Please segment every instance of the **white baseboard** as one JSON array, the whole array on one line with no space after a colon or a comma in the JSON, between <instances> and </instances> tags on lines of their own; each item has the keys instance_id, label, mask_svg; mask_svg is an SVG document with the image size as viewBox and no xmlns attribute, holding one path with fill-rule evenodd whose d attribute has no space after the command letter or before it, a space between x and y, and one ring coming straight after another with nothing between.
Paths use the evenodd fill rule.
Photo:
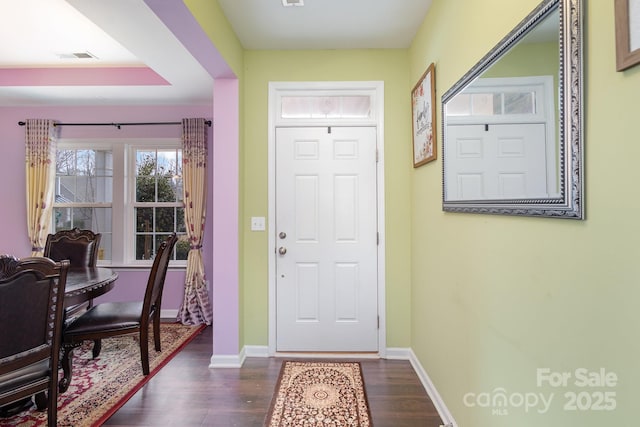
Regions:
<instances>
[{"instance_id":1,"label":"white baseboard","mask_svg":"<svg viewBox=\"0 0 640 427\"><path fill-rule=\"evenodd\" d=\"M220 368L241 368L243 364L246 356L244 347L243 350L239 354L235 355L212 355L210 361L209 368L213 369Z\"/></svg>"},{"instance_id":2,"label":"white baseboard","mask_svg":"<svg viewBox=\"0 0 640 427\"><path fill-rule=\"evenodd\" d=\"M268 346L246 345L245 347L244 345L244 350L246 357L254 357L265 358L269 357Z\"/></svg>"},{"instance_id":3,"label":"white baseboard","mask_svg":"<svg viewBox=\"0 0 640 427\"><path fill-rule=\"evenodd\" d=\"M409 360L414 370L418 376L422 384L433 403L439 415L442 420L442 424L447 426L458 427L451 413L446 406L443 400L428 375L426 371L422 366L412 349L407 349L409 354Z\"/></svg>"},{"instance_id":4,"label":"white baseboard","mask_svg":"<svg viewBox=\"0 0 640 427\"><path fill-rule=\"evenodd\" d=\"M161 309L161 319L177 319L178 313L178 309Z\"/></svg>"},{"instance_id":5,"label":"white baseboard","mask_svg":"<svg viewBox=\"0 0 640 427\"><path fill-rule=\"evenodd\" d=\"M410 360L411 356L411 348L387 348L386 353L386 359L397 360Z\"/></svg>"}]
</instances>

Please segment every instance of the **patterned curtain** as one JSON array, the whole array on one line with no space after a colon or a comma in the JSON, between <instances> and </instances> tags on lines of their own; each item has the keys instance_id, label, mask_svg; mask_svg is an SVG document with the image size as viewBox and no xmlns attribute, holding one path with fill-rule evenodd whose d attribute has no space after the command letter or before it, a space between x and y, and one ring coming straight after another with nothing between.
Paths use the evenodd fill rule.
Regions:
<instances>
[{"instance_id":1,"label":"patterned curtain","mask_svg":"<svg viewBox=\"0 0 640 427\"><path fill-rule=\"evenodd\" d=\"M183 302L179 310L177 320L184 324L193 325L205 323L210 326L212 320L212 311L206 286L204 267L201 250L206 214L207 185L206 181L207 167L207 144L205 119L200 118L182 119L183 169L183 194L185 223L190 245L187 261L187 267Z\"/></svg>"},{"instance_id":2,"label":"patterned curtain","mask_svg":"<svg viewBox=\"0 0 640 427\"><path fill-rule=\"evenodd\" d=\"M54 134L54 121L45 119L27 119L26 124L26 135L25 139L26 151L26 192L28 236L32 246L32 256L42 256L45 241L50 229L54 196L56 141Z\"/></svg>"}]
</instances>

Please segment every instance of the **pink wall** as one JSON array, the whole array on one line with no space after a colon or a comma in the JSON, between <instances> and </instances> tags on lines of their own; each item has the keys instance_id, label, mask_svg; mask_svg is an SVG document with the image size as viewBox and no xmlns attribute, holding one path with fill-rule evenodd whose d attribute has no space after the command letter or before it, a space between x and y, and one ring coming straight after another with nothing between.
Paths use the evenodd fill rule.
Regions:
<instances>
[{"instance_id":1,"label":"pink wall","mask_svg":"<svg viewBox=\"0 0 640 427\"><path fill-rule=\"evenodd\" d=\"M48 118L63 122L126 122L179 121L185 117L199 117L212 118L212 106L186 106L164 107L151 107L52 107L14 108L0 107L0 180L2 184L0 210L0 253L22 257L30 255L30 245L27 237L26 224L24 127L18 125L18 121L23 121L28 118ZM132 126L119 129L112 127L60 127L60 138L119 138L180 137L181 126ZM115 289L102 297L101 301L139 300L143 294L149 271L119 271L119 277ZM178 309L183 298L184 270L168 272L163 301L163 309ZM212 238L209 232L203 247L205 259L212 260ZM209 278L213 275L211 260L204 267ZM209 211L212 215L216 210L210 197L208 198ZM209 146L213 146L213 132L209 132ZM210 167L209 174L213 173Z\"/></svg>"},{"instance_id":2,"label":"pink wall","mask_svg":"<svg viewBox=\"0 0 640 427\"><path fill-rule=\"evenodd\" d=\"M240 312L239 299L239 237L238 233L239 199L239 95L238 80L219 52L181 1L145 0L148 5L210 74L215 81L214 106L82 107L46 107L18 108L0 107L0 180L2 184L0 208L0 252L23 256L30 255L30 246L26 234L26 214L24 156L24 129L16 123L29 118L49 118L64 122L100 122L177 121L184 117L204 117L213 119L214 127L209 135L210 149L209 185L207 198L208 208L203 247L206 274L212 284L214 337L213 354L236 355L240 352L239 325ZM94 136L104 138L171 137L180 135L180 126L135 127L118 129L110 127L62 127L62 138L89 138ZM146 281L147 271L121 271L115 290L105 295L102 300L140 299ZM182 303L184 271L170 271L167 275L163 309L177 309Z\"/></svg>"},{"instance_id":3,"label":"pink wall","mask_svg":"<svg viewBox=\"0 0 640 427\"><path fill-rule=\"evenodd\" d=\"M239 320L239 195L239 150L238 146L239 134L239 110L238 79L216 79L214 83L214 116L215 120L214 137L216 143L209 154L212 158L213 183L209 191L208 199L213 200L213 207L225 207L216 210L213 217L212 231L213 265L212 281L213 285L213 337L214 355L238 355L241 345L239 338L240 329Z\"/></svg>"}]
</instances>

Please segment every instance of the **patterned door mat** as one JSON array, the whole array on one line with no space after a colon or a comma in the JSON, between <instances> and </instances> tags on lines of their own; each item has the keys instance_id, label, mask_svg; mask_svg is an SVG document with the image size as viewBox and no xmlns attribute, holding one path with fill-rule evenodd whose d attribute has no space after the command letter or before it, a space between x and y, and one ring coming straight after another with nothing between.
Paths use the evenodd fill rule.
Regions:
<instances>
[{"instance_id":1,"label":"patterned door mat","mask_svg":"<svg viewBox=\"0 0 640 427\"><path fill-rule=\"evenodd\" d=\"M282 367L269 412L264 425L268 427L290 427L325 426L340 427L345 426L356 427L371 427L372 423L365 391L361 367L358 362L309 361L284 361Z\"/></svg>"}]
</instances>

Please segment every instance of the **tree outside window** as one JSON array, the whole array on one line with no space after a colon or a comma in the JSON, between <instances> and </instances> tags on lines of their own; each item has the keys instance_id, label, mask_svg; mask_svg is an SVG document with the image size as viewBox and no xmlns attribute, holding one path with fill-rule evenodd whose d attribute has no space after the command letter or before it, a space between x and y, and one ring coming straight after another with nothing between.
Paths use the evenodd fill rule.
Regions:
<instances>
[{"instance_id":1,"label":"tree outside window","mask_svg":"<svg viewBox=\"0 0 640 427\"><path fill-rule=\"evenodd\" d=\"M135 204L135 260L148 260L153 259L157 248L161 242L165 240L170 233L175 232L179 235L179 240L176 246L174 259L187 260L189 245L184 220L184 211L182 203L182 153L180 149L151 150L145 149L136 150Z\"/></svg>"}]
</instances>

